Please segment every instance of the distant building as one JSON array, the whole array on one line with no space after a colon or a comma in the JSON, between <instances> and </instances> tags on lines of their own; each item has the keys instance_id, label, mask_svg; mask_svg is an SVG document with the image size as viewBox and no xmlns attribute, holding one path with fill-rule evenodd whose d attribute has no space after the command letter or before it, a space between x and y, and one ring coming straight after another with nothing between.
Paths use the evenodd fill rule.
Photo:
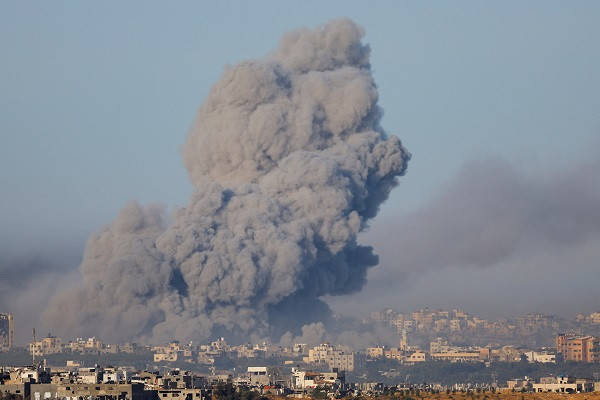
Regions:
<instances>
[{"instance_id":1,"label":"distant building","mask_svg":"<svg viewBox=\"0 0 600 400\"><path fill-rule=\"evenodd\" d=\"M169 344L165 346L156 346L152 348L153 353L153 358L154 362L174 362L181 358L182 354L182 350L179 341L174 341Z\"/></svg>"},{"instance_id":2,"label":"distant building","mask_svg":"<svg viewBox=\"0 0 600 400\"><path fill-rule=\"evenodd\" d=\"M522 391L520 390L530 391L533 389L534 381L533 379L526 377L523 379L512 379L507 381L507 388L511 390Z\"/></svg>"},{"instance_id":3,"label":"distant building","mask_svg":"<svg viewBox=\"0 0 600 400\"><path fill-rule=\"evenodd\" d=\"M300 370L296 368L292 368L291 385L292 390L297 391L304 391L307 389L313 389L318 386L325 387L343 387L345 383L345 372L336 370L329 372L317 372Z\"/></svg>"},{"instance_id":4,"label":"distant building","mask_svg":"<svg viewBox=\"0 0 600 400\"><path fill-rule=\"evenodd\" d=\"M587 379L578 379L566 376L560 376L556 377L552 376L553 377L546 377L540 378L540 383L533 383L533 391L538 392L572 393L577 393L590 392L594 391L594 382Z\"/></svg>"},{"instance_id":5,"label":"distant building","mask_svg":"<svg viewBox=\"0 0 600 400\"><path fill-rule=\"evenodd\" d=\"M281 371L279 368L262 366L256 367L251 366L247 368L247 372L249 380L250 385L259 387L264 386L281 384L285 384L286 380L285 380Z\"/></svg>"},{"instance_id":6,"label":"distant building","mask_svg":"<svg viewBox=\"0 0 600 400\"><path fill-rule=\"evenodd\" d=\"M413 349L408 352L408 354L405 359L405 363L410 364L418 362L423 362L428 360L428 356L426 352L422 350L418 349Z\"/></svg>"},{"instance_id":7,"label":"distant building","mask_svg":"<svg viewBox=\"0 0 600 400\"><path fill-rule=\"evenodd\" d=\"M379 358L384 356L384 351L385 353L386 347L384 346L379 346L375 347L370 347L366 349L369 358Z\"/></svg>"},{"instance_id":8,"label":"distant building","mask_svg":"<svg viewBox=\"0 0 600 400\"><path fill-rule=\"evenodd\" d=\"M341 371L354 371L354 353L352 352L348 353L334 348L330 343L323 343L309 350L308 357L304 357L304 361L308 363L315 363L328 364L330 369L334 369L335 368Z\"/></svg>"},{"instance_id":9,"label":"distant building","mask_svg":"<svg viewBox=\"0 0 600 400\"><path fill-rule=\"evenodd\" d=\"M591 313L587 319L590 323L596 324L600 324L600 311L598 312Z\"/></svg>"},{"instance_id":10,"label":"distant building","mask_svg":"<svg viewBox=\"0 0 600 400\"><path fill-rule=\"evenodd\" d=\"M525 357L526 357L528 362L531 363L556 363L556 356L557 355L546 352L540 352L530 351L524 353Z\"/></svg>"},{"instance_id":11,"label":"distant building","mask_svg":"<svg viewBox=\"0 0 600 400\"><path fill-rule=\"evenodd\" d=\"M588 336L578 336L561 334L556 337L556 349L557 353L560 353L565 361L590 362L600 362L600 337Z\"/></svg>"},{"instance_id":12,"label":"distant building","mask_svg":"<svg viewBox=\"0 0 600 400\"><path fill-rule=\"evenodd\" d=\"M55 336L48 335L48 336L40 341L36 341L29 344L29 348L30 354L37 356L42 356L52 354L63 353L62 339Z\"/></svg>"},{"instance_id":13,"label":"distant building","mask_svg":"<svg viewBox=\"0 0 600 400\"><path fill-rule=\"evenodd\" d=\"M0 350L5 349L9 349L13 347L14 343L14 320L12 314L8 313L0 313Z\"/></svg>"}]
</instances>

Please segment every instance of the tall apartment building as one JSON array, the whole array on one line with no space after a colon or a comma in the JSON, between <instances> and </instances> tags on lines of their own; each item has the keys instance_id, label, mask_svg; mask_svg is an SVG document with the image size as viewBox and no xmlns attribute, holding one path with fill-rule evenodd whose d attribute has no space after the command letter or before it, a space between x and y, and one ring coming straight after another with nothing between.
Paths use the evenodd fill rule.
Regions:
<instances>
[{"instance_id":1,"label":"tall apartment building","mask_svg":"<svg viewBox=\"0 0 600 400\"><path fill-rule=\"evenodd\" d=\"M600 337L588 336L577 336L560 334L556 338L556 345L557 353L561 353L565 361L592 362L600 362Z\"/></svg>"},{"instance_id":2,"label":"tall apartment building","mask_svg":"<svg viewBox=\"0 0 600 400\"><path fill-rule=\"evenodd\" d=\"M336 368L341 371L354 371L354 353L346 353L340 350L336 349L329 343L323 343L319 346L316 346L312 349L309 350L308 357L304 357L304 361L308 363L319 363L328 364L330 369Z\"/></svg>"},{"instance_id":3,"label":"tall apartment building","mask_svg":"<svg viewBox=\"0 0 600 400\"><path fill-rule=\"evenodd\" d=\"M14 320L12 314L8 313L0 313L0 349L9 349L13 347L14 343Z\"/></svg>"}]
</instances>

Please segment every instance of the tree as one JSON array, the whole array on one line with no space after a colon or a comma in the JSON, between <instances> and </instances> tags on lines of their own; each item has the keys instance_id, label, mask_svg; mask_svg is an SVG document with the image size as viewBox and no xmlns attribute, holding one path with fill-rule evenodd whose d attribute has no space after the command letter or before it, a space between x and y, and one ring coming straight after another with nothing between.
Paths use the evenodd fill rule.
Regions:
<instances>
[{"instance_id":1,"label":"tree","mask_svg":"<svg viewBox=\"0 0 600 400\"><path fill-rule=\"evenodd\" d=\"M312 393L312 397L315 399L327 399L327 390L325 387L321 386L316 386L318 387L315 387Z\"/></svg>"},{"instance_id":2,"label":"tree","mask_svg":"<svg viewBox=\"0 0 600 400\"><path fill-rule=\"evenodd\" d=\"M213 392L216 399L221 400L240 400L240 394L236 390L236 389L230 381L226 383L219 383Z\"/></svg>"}]
</instances>

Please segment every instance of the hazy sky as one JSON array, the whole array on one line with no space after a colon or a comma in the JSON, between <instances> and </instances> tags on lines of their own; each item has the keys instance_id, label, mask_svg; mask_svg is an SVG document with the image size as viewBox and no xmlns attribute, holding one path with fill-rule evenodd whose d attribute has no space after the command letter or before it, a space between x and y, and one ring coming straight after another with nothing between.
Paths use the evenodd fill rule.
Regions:
<instances>
[{"instance_id":1,"label":"hazy sky","mask_svg":"<svg viewBox=\"0 0 600 400\"><path fill-rule=\"evenodd\" d=\"M600 310L600 253L599 169L600 121L600 2L507 1L503 2L354 2L350 1L258 2L1 2L0 8L0 311L14 311L19 319L36 320L38 307L66 276L73 279L87 236L109 222L130 199L173 206L186 204L192 189L179 152L197 110L227 64L263 56L276 47L282 33L302 26L313 27L337 17L349 17L364 27L372 51L371 63L385 115L381 123L388 132L399 136L413 156L407 173L363 238L381 255L381 263L370 272L370 282L361 294L330 300L335 311L347 313L391 306L406 312L421 306L459 308L492 317L510 316L534 310L567 314ZM28 330L27 323L18 322L20 332Z\"/></svg>"}]
</instances>

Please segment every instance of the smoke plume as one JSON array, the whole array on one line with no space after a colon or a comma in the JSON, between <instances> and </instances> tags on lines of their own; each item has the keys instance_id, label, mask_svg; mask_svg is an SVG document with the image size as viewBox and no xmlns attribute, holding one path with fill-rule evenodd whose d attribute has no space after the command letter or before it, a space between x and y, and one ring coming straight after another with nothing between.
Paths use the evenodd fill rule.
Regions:
<instances>
[{"instance_id":1,"label":"smoke plume","mask_svg":"<svg viewBox=\"0 0 600 400\"><path fill-rule=\"evenodd\" d=\"M383 221L367 233L368 240L377 242L382 255L381 266L371 274L363 303L373 302L365 307L389 305L389 297L408 287L401 284L417 285L410 278L423 277L425 273L450 268L459 272L466 267L470 273L445 272L442 279L430 278L428 282L420 283L420 291L426 295L416 297L412 306L422 306L429 302L452 303L451 287L457 292L467 292L468 288L489 288L469 306L479 312L498 313L499 301L506 305L502 312L540 311L577 313L595 309L599 304L594 286L600 277L597 261L600 247L600 158L596 158L558 171L546 170L543 175L529 176L504 159L485 159L467 163L456 177L431 201L412 213ZM488 281L482 282L474 278L481 269L496 270L485 275Z\"/></svg>"},{"instance_id":2,"label":"smoke plume","mask_svg":"<svg viewBox=\"0 0 600 400\"><path fill-rule=\"evenodd\" d=\"M289 331L300 334L300 327L327 317L331 312L320 296L348 294L360 290L365 283L367 270L379 262L372 248L357 243L357 238L404 173L410 156L396 136L388 136L379 125L382 115L369 64L369 47L361 42L362 29L346 18L312 30L303 29L284 36L277 50L262 60L246 61L226 69L200 109L183 149L183 159L195 188L188 205L167 218L163 207L129 203L108 228L89 239L81 266L82 284L55 297L46 310L45 319L60 333L94 334L112 340L202 340L222 333L240 340L250 334L278 337Z\"/></svg>"}]
</instances>

